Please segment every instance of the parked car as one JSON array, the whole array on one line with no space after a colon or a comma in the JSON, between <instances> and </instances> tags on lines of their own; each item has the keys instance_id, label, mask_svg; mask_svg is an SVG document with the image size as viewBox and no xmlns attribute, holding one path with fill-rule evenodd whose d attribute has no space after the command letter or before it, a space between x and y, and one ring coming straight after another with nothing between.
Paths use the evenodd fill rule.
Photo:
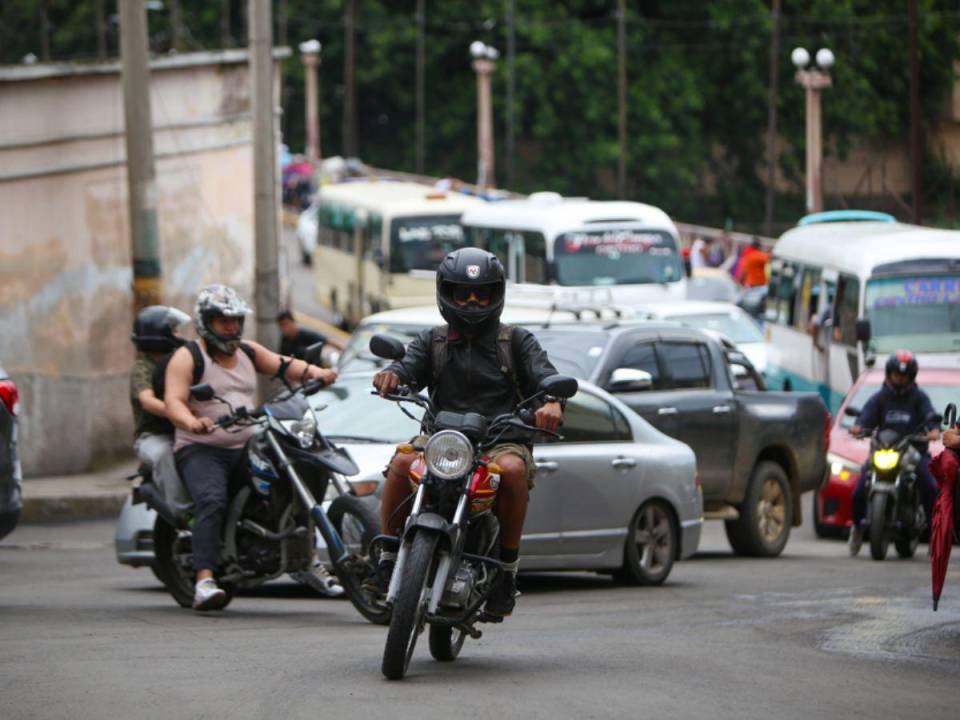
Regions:
<instances>
[{"instance_id":1,"label":"parked car","mask_svg":"<svg viewBox=\"0 0 960 720\"><path fill-rule=\"evenodd\" d=\"M650 583L664 582L675 560L691 556L699 546L702 506L693 453L687 446L661 434L614 397L584 382L579 393L568 401L561 442L538 444L533 448L539 474L522 539L524 570L593 570L643 578ZM351 481L365 493L378 494L385 469L398 442L405 442L418 433L420 424L404 415L395 405L371 394L372 373L344 374L335 384L310 398L315 407L326 406L318 413L319 427L326 437L346 448L361 468L361 474ZM143 532L153 526L144 522L135 532Z\"/></svg>"},{"instance_id":2,"label":"parked car","mask_svg":"<svg viewBox=\"0 0 960 720\"><path fill-rule=\"evenodd\" d=\"M17 446L17 416L19 412L19 396L17 386L0 366L0 539L12 532L18 523L22 507L22 498L21 491L22 475Z\"/></svg>"},{"instance_id":3,"label":"parked car","mask_svg":"<svg viewBox=\"0 0 960 720\"><path fill-rule=\"evenodd\" d=\"M747 313L732 303L699 301L690 300L685 302L668 302L644 304L634 308L639 318L678 322L691 327L718 332L731 339L749 359L751 364L763 375L767 366L767 356L768 350L759 326Z\"/></svg>"},{"instance_id":4,"label":"parked car","mask_svg":"<svg viewBox=\"0 0 960 720\"><path fill-rule=\"evenodd\" d=\"M791 527L801 524L800 494L815 488L824 475L830 415L816 393L789 393L742 389L737 373L756 373L747 357L707 332L668 323L632 322L619 325L556 326L545 329L532 328L560 372L586 379L607 390L659 430L689 445L697 456L707 518L724 519L728 538L737 554L773 557L783 552Z\"/></svg>"},{"instance_id":5,"label":"parked car","mask_svg":"<svg viewBox=\"0 0 960 720\"><path fill-rule=\"evenodd\" d=\"M847 407L861 409L869 398L880 389L884 380L884 368L874 367L863 372L844 398L831 426L829 452L827 456L828 470L823 482L814 494L812 511L815 531L819 537L846 537L852 522L852 494L868 456L870 443L869 439L855 439L848 431L856 422L856 418L845 414ZM947 367L939 368L924 365L918 372L917 383L930 397L935 410L942 413L948 403L960 401L960 369ZM943 448L941 442L932 442L929 451L933 456Z\"/></svg>"}]
</instances>

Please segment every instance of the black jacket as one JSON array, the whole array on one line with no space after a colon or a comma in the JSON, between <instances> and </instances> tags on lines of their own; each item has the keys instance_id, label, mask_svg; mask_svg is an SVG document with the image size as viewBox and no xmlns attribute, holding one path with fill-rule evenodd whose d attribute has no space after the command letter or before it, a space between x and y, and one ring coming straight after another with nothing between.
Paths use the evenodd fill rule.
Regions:
<instances>
[{"instance_id":1,"label":"black jacket","mask_svg":"<svg viewBox=\"0 0 960 720\"><path fill-rule=\"evenodd\" d=\"M291 356L298 359L304 359L305 352L307 348L316 343L320 342L327 343L327 337L320 333L311 330L300 328L295 338L282 337L279 354L286 356Z\"/></svg>"},{"instance_id":2,"label":"black jacket","mask_svg":"<svg viewBox=\"0 0 960 720\"><path fill-rule=\"evenodd\" d=\"M512 329L511 344L515 382L502 370L497 349L497 327L480 336L472 339L449 330L447 358L434 387L432 330L423 330L409 343L405 357L386 368L396 373L402 381L419 389L428 388L436 409L462 413L475 412L491 419L500 414L512 412L518 403L517 385L523 399L536 393L542 380L557 373L538 341L528 330L518 327Z\"/></svg>"}]
</instances>

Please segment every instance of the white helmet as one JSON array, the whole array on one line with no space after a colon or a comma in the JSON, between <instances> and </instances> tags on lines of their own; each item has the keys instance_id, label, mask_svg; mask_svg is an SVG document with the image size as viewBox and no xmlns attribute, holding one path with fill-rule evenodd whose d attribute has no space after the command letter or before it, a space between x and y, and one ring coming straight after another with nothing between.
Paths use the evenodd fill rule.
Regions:
<instances>
[{"instance_id":1,"label":"white helmet","mask_svg":"<svg viewBox=\"0 0 960 720\"><path fill-rule=\"evenodd\" d=\"M229 287L221 284L213 284L204 288L199 292L194 310L194 322L198 333L208 345L220 352L231 355L239 348L243 330L243 318L252 311L236 291ZM216 317L240 318L240 330L237 334L226 336L215 333L210 326L210 321Z\"/></svg>"}]
</instances>

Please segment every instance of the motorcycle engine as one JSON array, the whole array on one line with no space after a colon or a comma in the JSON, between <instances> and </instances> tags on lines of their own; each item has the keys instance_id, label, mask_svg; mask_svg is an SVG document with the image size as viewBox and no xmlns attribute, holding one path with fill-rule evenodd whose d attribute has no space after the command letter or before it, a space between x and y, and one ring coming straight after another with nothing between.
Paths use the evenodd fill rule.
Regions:
<instances>
[{"instance_id":1,"label":"motorcycle engine","mask_svg":"<svg viewBox=\"0 0 960 720\"><path fill-rule=\"evenodd\" d=\"M465 562L460 565L451 581L447 585L440 603L445 606L456 607L465 607L468 603L476 581L476 574L474 568Z\"/></svg>"},{"instance_id":2,"label":"motorcycle engine","mask_svg":"<svg viewBox=\"0 0 960 720\"><path fill-rule=\"evenodd\" d=\"M246 569L255 571L259 575L271 575L279 569L280 559L280 548L278 544L259 537L251 533L238 534L237 543L240 565Z\"/></svg>"}]
</instances>

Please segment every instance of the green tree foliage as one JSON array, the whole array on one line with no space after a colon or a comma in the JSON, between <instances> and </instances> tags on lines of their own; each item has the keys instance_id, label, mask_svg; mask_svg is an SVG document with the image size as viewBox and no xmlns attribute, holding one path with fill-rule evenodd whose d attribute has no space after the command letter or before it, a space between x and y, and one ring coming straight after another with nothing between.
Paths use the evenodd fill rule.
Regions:
<instances>
[{"instance_id":1,"label":"green tree foliage","mask_svg":"<svg viewBox=\"0 0 960 720\"><path fill-rule=\"evenodd\" d=\"M731 217L739 224L757 224L763 215L769 57L772 27L768 0L635 0L627 2L628 148L628 195L659 205L675 216L718 224ZM614 196L618 153L616 0L516 0L515 190L549 189L600 198ZM778 113L781 133L781 169L800 194L803 170L804 100L788 57L793 46L830 47L835 52L834 87L823 95L827 150L843 156L865 138L904 143L909 129L909 44L907 6L902 0L786 0L783 4ZM476 172L476 86L468 52L469 43L479 39L502 50L494 82L497 177L502 183L506 116L505 0L426 0L426 172L472 179ZM416 0L356 0L357 118L360 157L377 166L414 170ZM344 0L274 0L275 17L287 8L286 34L295 55L284 63L284 135L292 149L304 147L303 69L295 46L314 36L323 43L320 77L322 154L338 154L341 143L343 100ZM925 128L938 123L954 81L953 63L958 57L960 8L945 0L920 0L921 88ZM55 60L95 56L94 0L45 0L51 51ZM7 0L0 7L0 50L3 62L18 62L28 51L40 55L39 1ZM188 50L222 47L220 3L181 0ZM150 11L151 46L156 53L167 52L171 39L169 11ZM232 0L229 21L232 42L245 45L245 1ZM108 20L108 50L117 53L116 22ZM796 205L780 204L782 217L792 220ZM116 14L116 0L104 0L109 19Z\"/></svg>"}]
</instances>

